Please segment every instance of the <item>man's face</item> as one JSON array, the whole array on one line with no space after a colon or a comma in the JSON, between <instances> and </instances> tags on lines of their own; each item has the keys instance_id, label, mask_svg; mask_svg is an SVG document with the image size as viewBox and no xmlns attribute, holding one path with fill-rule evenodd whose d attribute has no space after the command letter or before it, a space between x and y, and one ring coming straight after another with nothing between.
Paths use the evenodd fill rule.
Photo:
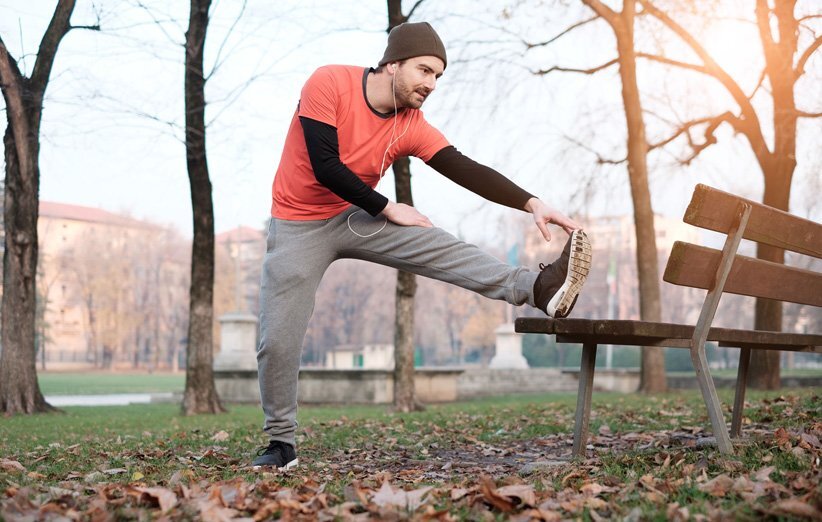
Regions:
<instances>
[{"instance_id":1,"label":"man's face","mask_svg":"<svg viewBox=\"0 0 822 522\"><path fill-rule=\"evenodd\" d=\"M417 109L421 107L423 103L435 88L437 79L441 76L444 70L444 64L441 59L433 56L423 56L408 59L398 65L395 72L394 85L397 106Z\"/></svg>"}]
</instances>

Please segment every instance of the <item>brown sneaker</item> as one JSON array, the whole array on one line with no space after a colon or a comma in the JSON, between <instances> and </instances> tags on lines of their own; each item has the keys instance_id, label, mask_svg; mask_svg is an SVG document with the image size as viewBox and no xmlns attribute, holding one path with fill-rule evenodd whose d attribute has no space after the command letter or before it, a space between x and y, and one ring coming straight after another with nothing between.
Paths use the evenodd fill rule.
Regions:
<instances>
[{"instance_id":1,"label":"brown sneaker","mask_svg":"<svg viewBox=\"0 0 822 522\"><path fill-rule=\"evenodd\" d=\"M547 265L540 264L541 271L534 285L534 299L537 307L553 318L559 318L566 317L572 310L589 272L591 264L591 246L586 234L581 229L573 231L560 256L554 263Z\"/></svg>"}]
</instances>

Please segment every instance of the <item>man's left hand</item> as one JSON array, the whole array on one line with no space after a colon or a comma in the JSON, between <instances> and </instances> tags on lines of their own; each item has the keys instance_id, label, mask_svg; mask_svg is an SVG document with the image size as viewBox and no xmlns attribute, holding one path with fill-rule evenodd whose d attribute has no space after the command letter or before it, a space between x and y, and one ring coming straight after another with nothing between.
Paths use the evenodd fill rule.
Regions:
<instances>
[{"instance_id":1,"label":"man's left hand","mask_svg":"<svg viewBox=\"0 0 822 522\"><path fill-rule=\"evenodd\" d=\"M551 241L551 235L546 224L553 224L562 227L569 235L575 230L582 228L580 225L560 212L548 206L539 199L534 197L528 200L524 209L532 214L536 224L546 241Z\"/></svg>"}]
</instances>

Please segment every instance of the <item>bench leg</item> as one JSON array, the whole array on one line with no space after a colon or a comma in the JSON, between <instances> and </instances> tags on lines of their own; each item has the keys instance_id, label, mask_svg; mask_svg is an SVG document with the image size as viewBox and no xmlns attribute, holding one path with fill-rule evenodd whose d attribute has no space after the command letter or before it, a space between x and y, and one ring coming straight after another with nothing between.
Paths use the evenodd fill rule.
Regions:
<instances>
[{"instance_id":1,"label":"bench leg","mask_svg":"<svg viewBox=\"0 0 822 522\"><path fill-rule=\"evenodd\" d=\"M733 454L733 449L725 422L721 407L712 378L709 372L705 353L704 344L699 346L692 346L690 350L692 362L695 369L697 378L708 413L719 450L725 454Z\"/></svg>"},{"instance_id":2,"label":"bench leg","mask_svg":"<svg viewBox=\"0 0 822 522\"><path fill-rule=\"evenodd\" d=\"M597 343L584 343L583 348L580 370L578 396L575 421L573 453L574 458L580 457L584 458L586 453L591 404L597 347Z\"/></svg>"},{"instance_id":3,"label":"bench leg","mask_svg":"<svg viewBox=\"0 0 822 522\"><path fill-rule=\"evenodd\" d=\"M733 411L730 437L737 438L741 436L741 426L744 409L744 403L746 391L747 377L751 353L750 348L741 348Z\"/></svg>"}]
</instances>

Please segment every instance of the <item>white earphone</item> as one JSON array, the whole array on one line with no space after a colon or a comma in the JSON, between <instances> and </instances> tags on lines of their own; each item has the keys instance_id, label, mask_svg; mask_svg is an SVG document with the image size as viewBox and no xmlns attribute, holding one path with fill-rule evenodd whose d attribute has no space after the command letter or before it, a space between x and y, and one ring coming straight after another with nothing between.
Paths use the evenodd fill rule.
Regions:
<instances>
[{"instance_id":1,"label":"white earphone","mask_svg":"<svg viewBox=\"0 0 822 522\"><path fill-rule=\"evenodd\" d=\"M375 190L379 190L382 179L386 168L385 164L388 153L391 147L396 143L405 135L409 128L411 123L411 118L409 118L404 130L397 136L397 129L398 109L396 101L396 94L395 90L396 80L397 64L392 64L395 75L392 78L392 97L394 108L394 115L391 136L383 155L379 173L379 178ZM361 238L366 238L371 237L382 231L387 225L388 219L383 216L384 222L378 230L368 234L362 234L353 229L351 222L351 218L363 210L358 210L348 216L347 221L348 228L352 233Z\"/></svg>"}]
</instances>

